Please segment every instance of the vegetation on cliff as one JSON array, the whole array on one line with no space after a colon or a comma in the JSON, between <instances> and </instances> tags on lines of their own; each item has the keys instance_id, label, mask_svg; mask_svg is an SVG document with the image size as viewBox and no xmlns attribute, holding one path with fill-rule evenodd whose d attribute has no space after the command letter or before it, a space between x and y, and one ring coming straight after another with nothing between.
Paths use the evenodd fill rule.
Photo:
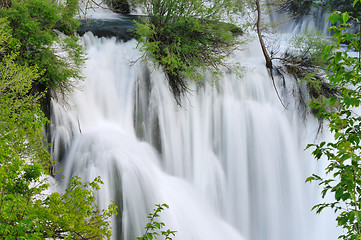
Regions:
<instances>
[{"instance_id":1,"label":"vegetation on cliff","mask_svg":"<svg viewBox=\"0 0 361 240\"><path fill-rule=\"evenodd\" d=\"M42 92L49 88L61 91L65 91L71 87L71 78L80 78L80 67L84 59L82 48L78 43L78 38L75 36L79 21L73 17L77 12L79 4L77 0L68 0L63 3L55 1L39 0L26 0L22 1L16 0L12 0L10 6L0 6L0 17L8 19L8 26L11 30L11 41L8 42L4 54L8 54L12 52L18 52L14 60L22 65L37 67L40 76L33 82Z\"/></svg>"},{"instance_id":2,"label":"vegetation on cliff","mask_svg":"<svg viewBox=\"0 0 361 240\"><path fill-rule=\"evenodd\" d=\"M242 5L236 0L218 0L205 3L204 1L198 0L134 0L133 3L144 7L144 11L149 16L143 21L137 23L136 33L140 36L139 40L140 48L144 53L144 55L160 66L164 71L170 87L178 103L180 103L180 97L187 89L187 81L190 80L203 85L209 78L204 77L207 71L211 72L216 80L222 68L227 66L225 59L234 49L238 41L237 36L241 34L241 30L230 22L224 23L224 19L232 19L233 14L240 13Z\"/></svg>"}]
</instances>

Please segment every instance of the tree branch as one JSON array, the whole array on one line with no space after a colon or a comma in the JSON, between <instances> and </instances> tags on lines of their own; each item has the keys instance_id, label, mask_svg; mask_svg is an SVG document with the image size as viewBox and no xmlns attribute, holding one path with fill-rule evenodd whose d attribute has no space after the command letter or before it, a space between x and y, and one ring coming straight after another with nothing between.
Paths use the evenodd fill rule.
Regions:
<instances>
[{"instance_id":1,"label":"tree branch","mask_svg":"<svg viewBox=\"0 0 361 240\"><path fill-rule=\"evenodd\" d=\"M279 93L275 84L273 73L273 68L272 61L266 49L261 32L260 28L261 18L261 10L259 0L256 0L257 12L257 25L256 23L257 29L257 33L262 50L264 56L266 61L266 67L268 68L272 81L273 86L276 92L278 98L284 108L286 109L286 107L280 97Z\"/></svg>"}]
</instances>

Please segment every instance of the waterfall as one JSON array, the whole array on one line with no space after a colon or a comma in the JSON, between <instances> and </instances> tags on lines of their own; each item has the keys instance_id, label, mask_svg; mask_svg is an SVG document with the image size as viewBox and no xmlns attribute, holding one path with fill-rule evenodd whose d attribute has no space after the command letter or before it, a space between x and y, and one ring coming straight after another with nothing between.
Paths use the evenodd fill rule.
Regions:
<instances>
[{"instance_id":1,"label":"waterfall","mask_svg":"<svg viewBox=\"0 0 361 240\"><path fill-rule=\"evenodd\" d=\"M65 183L75 174L86 181L100 175L104 183L96 197L100 207L105 207L112 199L118 205L119 215L112 219L113 239L131 240L143 234L147 216L157 203L166 203L171 207L161 213L161 219L169 229L177 231L174 240L304 240L337 239L336 229L332 216L325 215L317 216L310 209L321 200L316 186L303 183L305 179L314 172L322 171L322 167L304 149L307 143L315 142L318 124L312 116L305 118L298 101L299 92L297 84L291 79L278 79L276 84L288 109L283 108L278 99L264 64L262 53L257 41L250 41L242 51L236 51L230 61L241 63L244 67L244 76L240 77L232 71L226 71L222 79L214 87L206 83L202 87L191 84L191 92L184 97L182 108L176 104L170 92L162 71L140 60L141 54L137 49L137 41L120 42L113 38L98 38L87 32L82 38L88 57L83 72L86 79L78 83L73 93L64 101L60 99L52 101L52 124L53 154L64 169Z\"/></svg>"}]
</instances>

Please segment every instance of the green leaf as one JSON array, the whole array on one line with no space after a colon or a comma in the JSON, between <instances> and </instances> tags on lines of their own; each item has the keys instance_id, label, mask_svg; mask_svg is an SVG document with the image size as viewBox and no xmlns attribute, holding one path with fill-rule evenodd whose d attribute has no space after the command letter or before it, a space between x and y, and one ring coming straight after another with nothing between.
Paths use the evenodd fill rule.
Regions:
<instances>
[{"instance_id":1,"label":"green leaf","mask_svg":"<svg viewBox=\"0 0 361 240\"><path fill-rule=\"evenodd\" d=\"M361 223L361 213L359 210L356 215L357 219L357 222L360 223Z\"/></svg>"},{"instance_id":2,"label":"green leaf","mask_svg":"<svg viewBox=\"0 0 361 240\"><path fill-rule=\"evenodd\" d=\"M149 240L152 240L153 238L153 237L152 233L147 233L147 236Z\"/></svg>"},{"instance_id":3,"label":"green leaf","mask_svg":"<svg viewBox=\"0 0 361 240\"><path fill-rule=\"evenodd\" d=\"M334 60L336 64L337 63L342 59L342 53L341 52L337 52L334 59L336 60Z\"/></svg>"},{"instance_id":4,"label":"green leaf","mask_svg":"<svg viewBox=\"0 0 361 240\"><path fill-rule=\"evenodd\" d=\"M341 20L342 18L341 24L346 24L349 18L350 17L348 12L344 12L346 13L342 13L342 15Z\"/></svg>"},{"instance_id":5,"label":"green leaf","mask_svg":"<svg viewBox=\"0 0 361 240\"><path fill-rule=\"evenodd\" d=\"M307 182L311 182L316 179L312 176L308 177L305 181L307 184Z\"/></svg>"},{"instance_id":6,"label":"green leaf","mask_svg":"<svg viewBox=\"0 0 361 240\"><path fill-rule=\"evenodd\" d=\"M356 4L359 0L354 0L353 5L354 8ZM360 0L360 2L361 2L361 1Z\"/></svg>"},{"instance_id":7,"label":"green leaf","mask_svg":"<svg viewBox=\"0 0 361 240\"><path fill-rule=\"evenodd\" d=\"M335 193L335 198L338 202L340 200L343 194L344 190L341 188L339 188Z\"/></svg>"},{"instance_id":8,"label":"green leaf","mask_svg":"<svg viewBox=\"0 0 361 240\"><path fill-rule=\"evenodd\" d=\"M342 195L342 200L345 201L351 198L351 195L348 193L346 193Z\"/></svg>"},{"instance_id":9,"label":"green leaf","mask_svg":"<svg viewBox=\"0 0 361 240\"><path fill-rule=\"evenodd\" d=\"M341 226L346 224L348 220L347 216L341 216L343 217L338 217L337 220L338 221L338 225Z\"/></svg>"},{"instance_id":10,"label":"green leaf","mask_svg":"<svg viewBox=\"0 0 361 240\"><path fill-rule=\"evenodd\" d=\"M333 13L329 16L328 20L330 20L333 25L340 19L340 15L337 13L335 12Z\"/></svg>"},{"instance_id":11,"label":"green leaf","mask_svg":"<svg viewBox=\"0 0 361 240\"><path fill-rule=\"evenodd\" d=\"M345 161L350 158L350 155L346 153L347 154L343 154L340 159L341 161Z\"/></svg>"},{"instance_id":12,"label":"green leaf","mask_svg":"<svg viewBox=\"0 0 361 240\"><path fill-rule=\"evenodd\" d=\"M330 53L330 52L333 48L333 46L331 45L327 45L324 50L324 54Z\"/></svg>"}]
</instances>

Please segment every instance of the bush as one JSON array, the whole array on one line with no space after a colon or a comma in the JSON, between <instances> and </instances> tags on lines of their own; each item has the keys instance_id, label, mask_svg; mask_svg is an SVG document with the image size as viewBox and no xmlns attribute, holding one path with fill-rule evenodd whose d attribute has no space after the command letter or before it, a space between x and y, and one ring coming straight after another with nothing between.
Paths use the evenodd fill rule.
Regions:
<instances>
[{"instance_id":1,"label":"bush","mask_svg":"<svg viewBox=\"0 0 361 240\"><path fill-rule=\"evenodd\" d=\"M50 166L50 155L44 150L42 127L47 121L37 102L42 95L33 95L29 94L32 84L40 75L37 68L18 64L19 54L15 53L7 54L7 45L14 42L8 23L4 18L0 18L0 167L0 239L7 239L86 239L93 238L97 239L110 238L111 231L108 219L111 215L116 213L116 207L111 204L106 210L100 210L95 203L94 191L98 190L101 182L99 178L87 183L81 183L78 178L73 178L64 194L56 193L46 193L49 189L49 185L46 179L46 173Z\"/></svg>"},{"instance_id":2,"label":"bush","mask_svg":"<svg viewBox=\"0 0 361 240\"><path fill-rule=\"evenodd\" d=\"M222 66L226 66L225 59L234 49L237 42L236 36L243 32L231 22L226 24L222 22L222 17L227 16L231 17L232 13L241 12L240 8L234 6L241 6L237 1L231 0L221 0L213 1L208 4L204 4L203 1L195 0L134 0L135 3L143 5L144 9L149 17L142 22L138 22L136 32L140 36L139 43L143 52L154 62L159 64L166 74L170 87L179 104L180 97L187 89L187 84L186 79L192 80L199 84L203 84L206 80L205 71L211 71L215 77L220 74L220 70Z\"/></svg>"},{"instance_id":3,"label":"bush","mask_svg":"<svg viewBox=\"0 0 361 240\"><path fill-rule=\"evenodd\" d=\"M78 6L78 0L68 0L63 4L55 1L45 0L13 0L8 8L4 7L0 8L0 17L8 19L11 30L12 39L9 43L7 53L14 52L18 52L15 60L23 65L36 66L39 70L40 76L34 83L44 89L48 87L59 90L66 89L70 86L69 81L72 78L80 78L79 66L84 60L81 46L77 43L78 39L75 36L75 30L78 25L78 21L73 18L76 13ZM64 51L63 56L58 52ZM68 37L61 36L67 33Z\"/></svg>"}]
</instances>

